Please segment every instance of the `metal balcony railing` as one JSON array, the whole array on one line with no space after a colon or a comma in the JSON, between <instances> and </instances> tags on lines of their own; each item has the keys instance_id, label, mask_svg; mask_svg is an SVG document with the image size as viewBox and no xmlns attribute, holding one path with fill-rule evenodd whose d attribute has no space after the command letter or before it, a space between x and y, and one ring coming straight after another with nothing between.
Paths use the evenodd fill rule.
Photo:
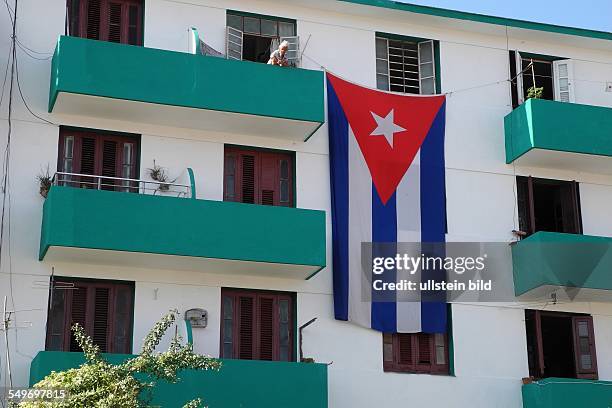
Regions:
<instances>
[{"instance_id":1,"label":"metal balcony railing","mask_svg":"<svg viewBox=\"0 0 612 408\"><path fill-rule=\"evenodd\" d=\"M135 179L76 173L56 172L53 177L52 181L52 185L101 190L137 193L142 194L158 195L180 197L188 198L192 196L191 185L179 184L174 181L162 182L150 180Z\"/></svg>"}]
</instances>

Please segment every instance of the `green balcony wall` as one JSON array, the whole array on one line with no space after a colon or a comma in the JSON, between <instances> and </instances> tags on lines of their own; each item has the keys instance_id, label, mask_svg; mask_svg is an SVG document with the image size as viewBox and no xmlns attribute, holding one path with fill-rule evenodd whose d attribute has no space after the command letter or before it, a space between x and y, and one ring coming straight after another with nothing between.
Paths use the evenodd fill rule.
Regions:
<instances>
[{"instance_id":1,"label":"green balcony wall","mask_svg":"<svg viewBox=\"0 0 612 408\"><path fill-rule=\"evenodd\" d=\"M612 290L612 238L574 234L548 232L540 231L518 242L512 246L512 255L515 295L522 295L533 289L546 285L594 289L599 290Z\"/></svg>"},{"instance_id":2,"label":"green balcony wall","mask_svg":"<svg viewBox=\"0 0 612 408\"><path fill-rule=\"evenodd\" d=\"M200 397L209 408L265 408L280 407L303 408L326 408L328 404L327 377L327 364L238 360L222 360L222 367L220 371L185 371L180 374L181 381L176 384L161 382L154 388L152 404L167 408L182 407L185 402ZM35 384L52 371L60 371L80 366L84 361L83 353L40 351L32 361L30 367L30 385ZM117 364L132 356L128 355L104 354L107 361Z\"/></svg>"},{"instance_id":3,"label":"green balcony wall","mask_svg":"<svg viewBox=\"0 0 612 408\"><path fill-rule=\"evenodd\" d=\"M612 382L561 378L549 378L528 384L522 386L523 408L575 408L579 407L598 408L609 408L612 404Z\"/></svg>"},{"instance_id":4,"label":"green balcony wall","mask_svg":"<svg viewBox=\"0 0 612 408\"><path fill-rule=\"evenodd\" d=\"M95 249L259 262L293 265L306 265L321 269L326 265L326 228L324 211L183 198L168 197L57 186L52 186L44 205L39 258L43 259L50 246Z\"/></svg>"},{"instance_id":5,"label":"green balcony wall","mask_svg":"<svg viewBox=\"0 0 612 408\"><path fill-rule=\"evenodd\" d=\"M612 156L612 108L537 99L529 99L506 116L504 120L505 134L506 162L511 163L534 148L538 149L604 156Z\"/></svg>"},{"instance_id":6,"label":"green balcony wall","mask_svg":"<svg viewBox=\"0 0 612 408\"><path fill-rule=\"evenodd\" d=\"M61 92L175 106L322 123L324 122L324 80L322 71L299 69L285 69L264 64L226 59L73 37L61 36L58 41L52 63L49 103L49 112L53 111L57 96ZM271 91L282 84L282 91Z\"/></svg>"}]
</instances>

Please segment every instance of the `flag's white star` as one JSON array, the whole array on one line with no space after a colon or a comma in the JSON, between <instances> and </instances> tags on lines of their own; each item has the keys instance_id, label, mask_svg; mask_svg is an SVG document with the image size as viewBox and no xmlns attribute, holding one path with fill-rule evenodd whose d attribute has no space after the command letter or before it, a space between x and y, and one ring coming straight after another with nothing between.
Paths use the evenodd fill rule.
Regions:
<instances>
[{"instance_id":1,"label":"flag's white star","mask_svg":"<svg viewBox=\"0 0 612 408\"><path fill-rule=\"evenodd\" d=\"M397 133L407 130L394 123L394 111L392 108L385 118L379 116L373 112L370 112L376 122L377 126L372 132L369 136L378 136L383 135L387 140L390 146L393 147L393 137L395 133Z\"/></svg>"}]
</instances>

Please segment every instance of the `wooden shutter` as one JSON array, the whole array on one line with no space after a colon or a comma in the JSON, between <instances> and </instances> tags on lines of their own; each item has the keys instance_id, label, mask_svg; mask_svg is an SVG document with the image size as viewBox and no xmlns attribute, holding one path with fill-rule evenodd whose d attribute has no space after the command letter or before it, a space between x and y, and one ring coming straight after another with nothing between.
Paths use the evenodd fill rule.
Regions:
<instances>
[{"instance_id":1,"label":"wooden shutter","mask_svg":"<svg viewBox=\"0 0 612 408\"><path fill-rule=\"evenodd\" d=\"M238 332L237 341L238 352L235 354L241 359L255 359L256 354L255 347L256 324L255 319L255 296L251 295L241 295L237 297L237 309L238 313L237 326Z\"/></svg>"},{"instance_id":2,"label":"wooden shutter","mask_svg":"<svg viewBox=\"0 0 612 408\"><path fill-rule=\"evenodd\" d=\"M124 20L123 11L123 4L119 2L109 2L108 6L107 39L110 42L114 42L119 43L124 42L122 37L122 28L124 25L123 18Z\"/></svg>"},{"instance_id":3,"label":"wooden shutter","mask_svg":"<svg viewBox=\"0 0 612 408\"><path fill-rule=\"evenodd\" d=\"M224 200L255 204L270 205L293 206L293 158L291 154L287 153L250 150L233 147L226 147L225 153L224 176Z\"/></svg>"},{"instance_id":4,"label":"wooden shutter","mask_svg":"<svg viewBox=\"0 0 612 408\"><path fill-rule=\"evenodd\" d=\"M69 0L71 35L92 39L135 45L142 45L142 0Z\"/></svg>"},{"instance_id":5,"label":"wooden shutter","mask_svg":"<svg viewBox=\"0 0 612 408\"><path fill-rule=\"evenodd\" d=\"M92 339L102 352L121 353L130 353L133 309L133 285L104 281L83 281L72 279L58 278L57 283L74 283L74 289L59 289L54 291L49 311L47 326L47 350L70 351L82 351L75 339L71 329L74 324L78 323Z\"/></svg>"},{"instance_id":6,"label":"wooden shutter","mask_svg":"<svg viewBox=\"0 0 612 408\"><path fill-rule=\"evenodd\" d=\"M553 62L553 74L554 98L556 101L567 102L575 102L573 79L573 64L572 60L567 59L565 60L558 60Z\"/></svg>"},{"instance_id":7,"label":"wooden shutter","mask_svg":"<svg viewBox=\"0 0 612 408\"><path fill-rule=\"evenodd\" d=\"M446 334L413 333L400 333L396 334L383 334L383 367L385 371L440 374L448 374L449 370L448 357L448 340Z\"/></svg>"},{"instance_id":8,"label":"wooden shutter","mask_svg":"<svg viewBox=\"0 0 612 408\"><path fill-rule=\"evenodd\" d=\"M564 182L560 187L560 194L562 218L562 232L578 234L581 233L581 226L578 201L578 189L576 181Z\"/></svg>"},{"instance_id":9,"label":"wooden shutter","mask_svg":"<svg viewBox=\"0 0 612 408\"><path fill-rule=\"evenodd\" d=\"M574 341L574 347L576 374L577 378L590 379L597 379L598 375L594 336L592 316L578 316L572 318Z\"/></svg>"},{"instance_id":10,"label":"wooden shutter","mask_svg":"<svg viewBox=\"0 0 612 408\"><path fill-rule=\"evenodd\" d=\"M82 6L86 12L85 17L84 29L84 33L83 37L90 39L94 39L98 40L102 39L101 27L102 11L102 4L103 0L88 0L83 2Z\"/></svg>"},{"instance_id":11,"label":"wooden shutter","mask_svg":"<svg viewBox=\"0 0 612 408\"><path fill-rule=\"evenodd\" d=\"M243 56L243 38L244 34L241 30L228 26L226 30L226 57L229 59L242 60Z\"/></svg>"},{"instance_id":12,"label":"wooden shutter","mask_svg":"<svg viewBox=\"0 0 612 408\"><path fill-rule=\"evenodd\" d=\"M518 105L523 103L525 99L525 93L523 83L523 73L522 58L519 52L517 50L515 53L516 81L517 93Z\"/></svg>"},{"instance_id":13,"label":"wooden shutter","mask_svg":"<svg viewBox=\"0 0 612 408\"><path fill-rule=\"evenodd\" d=\"M293 357L293 318L291 310L292 300L290 295L273 292L251 291L245 290L223 289L222 294L223 301L222 305L221 342L220 357L229 358L277 361L291 361ZM282 303L283 309L279 308Z\"/></svg>"}]
</instances>

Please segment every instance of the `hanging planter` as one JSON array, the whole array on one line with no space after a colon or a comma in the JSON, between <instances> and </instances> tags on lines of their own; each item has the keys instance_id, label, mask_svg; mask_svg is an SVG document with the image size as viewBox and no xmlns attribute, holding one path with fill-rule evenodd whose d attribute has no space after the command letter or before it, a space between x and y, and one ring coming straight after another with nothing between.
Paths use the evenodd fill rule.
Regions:
<instances>
[{"instance_id":1,"label":"hanging planter","mask_svg":"<svg viewBox=\"0 0 612 408\"><path fill-rule=\"evenodd\" d=\"M47 198L50 189L52 184L53 179L49 172L49 166L47 166L46 171L42 171L35 177L39 183L39 193L43 198Z\"/></svg>"}]
</instances>

